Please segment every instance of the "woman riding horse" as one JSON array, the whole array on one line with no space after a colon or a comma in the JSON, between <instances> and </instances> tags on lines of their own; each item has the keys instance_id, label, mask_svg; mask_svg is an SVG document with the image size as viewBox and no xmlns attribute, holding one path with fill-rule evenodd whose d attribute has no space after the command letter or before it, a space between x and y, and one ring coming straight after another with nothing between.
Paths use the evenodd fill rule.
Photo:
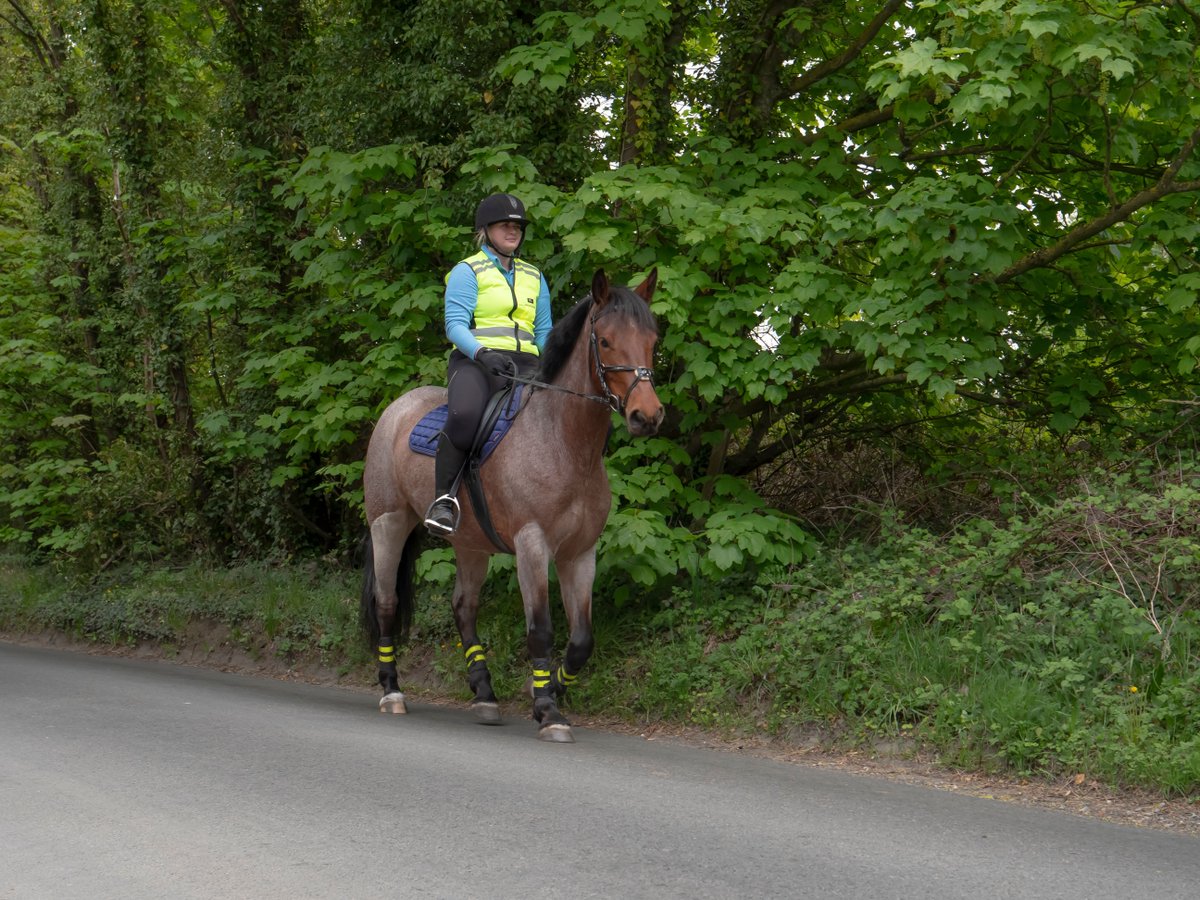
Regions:
<instances>
[{"instance_id":1,"label":"woman riding horse","mask_svg":"<svg viewBox=\"0 0 1200 900\"><path fill-rule=\"evenodd\" d=\"M491 523L486 528L473 503L449 504L451 531L441 530L455 553L455 580L451 604L464 651L473 709L481 723L498 724L501 717L477 623L480 591L487 574L489 557L507 546L514 555L526 620L526 649L531 667L532 710L540 740L572 742L571 726L557 705L593 653L592 594L597 545L613 502L603 457L615 411L633 436L653 436L665 417L654 387L653 361L659 330L650 306L658 276L653 268L635 289L610 283L602 269L594 272L589 295L575 304L550 330L545 286L538 271L516 259L525 218L518 200L500 194L481 203L479 221L487 244L477 256L464 261L476 288L473 345L454 324L456 290L447 289L447 326L457 344L451 356L450 407L472 383L476 392L465 401L477 410L495 384L495 371L512 360L519 373L537 359L536 378L517 376L529 384L508 431L479 470L477 487ZM409 634L415 599L415 561L421 550L422 516L430 496L451 498L463 449L472 446L474 425L441 440L434 463L417 439L422 421L436 422L449 398L446 388L423 385L390 402L373 431L364 462L364 509L370 533L365 543L362 615L368 638L379 654L380 711L399 715L408 711L397 670L396 648ZM557 660L549 600L548 566L557 573L568 632L565 650ZM510 219L486 221L506 204Z\"/></svg>"},{"instance_id":2,"label":"woman riding horse","mask_svg":"<svg viewBox=\"0 0 1200 900\"><path fill-rule=\"evenodd\" d=\"M454 346L448 365L448 417L438 447L435 465L435 498L423 521L431 533L448 537L457 530L461 513L453 490L474 441L483 414L492 395L506 386L510 375L532 376L552 325L548 285L538 269L518 257L528 222L522 202L510 194L489 195L478 205L475 216L477 253L459 262L446 277L445 306L445 333Z\"/></svg>"}]
</instances>

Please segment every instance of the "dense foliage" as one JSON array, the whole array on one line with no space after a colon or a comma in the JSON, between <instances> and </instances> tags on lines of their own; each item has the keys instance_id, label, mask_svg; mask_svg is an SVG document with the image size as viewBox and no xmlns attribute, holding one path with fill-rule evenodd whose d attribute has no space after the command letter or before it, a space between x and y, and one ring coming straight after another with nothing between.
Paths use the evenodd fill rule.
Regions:
<instances>
[{"instance_id":1,"label":"dense foliage","mask_svg":"<svg viewBox=\"0 0 1200 900\"><path fill-rule=\"evenodd\" d=\"M799 467L899 435L915 465L975 465L971 446L1024 428L1094 440L1170 418L1195 397L1197 337L1198 13L1189 3L1041 2L708 5L647 0L519 9L496 30L489 7L469 0L433 4L122 0L16 0L3 14L3 294L0 390L4 539L84 558L276 555L343 544L355 528L358 465L373 416L398 391L441 378L440 275L466 251L470 208L482 193L500 188L523 194L536 223L526 252L547 270L561 311L600 264L628 279L659 265L663 390L672 412L665 434L648 445L619 447L613 457L628 572L644 588L680 568L798 560L810 545L796 522L819 504L776 486Z\"/></svg>"},{"instance_id":2,"label":"dense foliage","mask_svg":"<svg viewBox=\"0 0 1200 900\"><path fill-rule=\"evenodd\" d=\"M351 551L360 526L358 475L375 415L398 392L445 377L439 294L443 272L468 252L470 212L483 193L507 189L524 197L535 223L524 251L548 273L558 314L583 293L596 266L626 282L659 267L660 391L671 412L659 437L633 443L617 432L609 459L617 505L600 554L602 595L668 610L682 571L695 587L737 576L762 591L803 561L819 567L821 543L894 544L1017 525L1025 502L1054 505L1093 462L1122 467L1152 444L1191 473L1200 353L1200 7L1191 0L893 0L843 4L634 0L523 4L503 12L479 1L8 0L0 21L0 541L95 572L131 560L248 560ZM1067 579L1136 597L1156 590L1152 564L1132 572L1062 569ZM950 613L983 601L969 582L949 580ZM1176 590L1181 610L1195 601L1197 583L1185 566Z\"/></svg>"}]
</instances>

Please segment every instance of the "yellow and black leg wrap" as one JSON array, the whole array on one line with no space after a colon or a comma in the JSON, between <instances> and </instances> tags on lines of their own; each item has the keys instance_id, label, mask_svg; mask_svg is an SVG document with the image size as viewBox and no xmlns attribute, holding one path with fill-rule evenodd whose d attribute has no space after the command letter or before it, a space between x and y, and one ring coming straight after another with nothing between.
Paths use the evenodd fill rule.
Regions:
<instances>
[{"instance_id":1,"label":"yellow and black leg wrap","mask_svg":"<svg viewBox=\"0 0 1200 900\"><path fill-rule=\"evenodd\" d=\"M533 659L532 693L533 697L533 717L543 728L553 725L565 725L569 724L558 708L555 697L554 670L549 659Z\"/></svg>"},{"instance_id":2,"label":"yellow and black leg wrap","mask_svg":"<svg viewBox=\"0 0 1200 900\"><path fill-rule=\"evenodd\" d=\"M486 662L486 654L482 645L474 644L466 649L464 652L468 670L476 663Z\"/></svg>"},{"instance_id":3,"label":"yellow and black leg wrap","mask_svg":"<svg viewBox=\"0 0 1200 900\"><path fill-rule=\"evenodd\" d=\"M467 665L467 673L468 683L475 696L475 702L496 703L496 698L490 680L490 673L487 666L486 654L481 644L473 644L465 649L464 654Z\"/></svg>"},{"instance_id":4,"label":"yellow and black leg wrap","mask_svg":"<svg viewBox=\"0 0 1200 900\"><path fill-rule=\"evenodd\" d=\"M534 660L533 665L532 685L534 698L551 696L552 690L552 672L549 660Z\"/></svg>"},{"instance_id":5,"label":"yellow and black leg wrap","mask_svg":"<svg viewBox=\"0 0 1200 900\"><path fill-rule=\"evenodd\" d=\"M559 697L563 697L571 685L575 683L579 673L571 674L567 669L565 663L561 663L555 668L551 676L551 688L555 696Z\"/></svg>"},{"instance_id":6,"label":"yellow and black leg wrap","mask_svg":"<svg viewBox=\"0 0 1200 900\"><path fill-rule=\"evenodd\" d=\"M398 674L396 663L394 643L390 642L386 643L381 642L378 646L378 680L386 693L399 691Z\"/></svg>"}]
</instances>

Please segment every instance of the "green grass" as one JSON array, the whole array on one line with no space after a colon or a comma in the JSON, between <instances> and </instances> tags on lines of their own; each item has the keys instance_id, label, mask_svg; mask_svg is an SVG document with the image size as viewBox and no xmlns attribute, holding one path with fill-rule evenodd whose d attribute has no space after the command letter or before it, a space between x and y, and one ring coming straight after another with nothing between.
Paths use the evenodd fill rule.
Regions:
<instances>
[{"instance_id":1,"label":"green grass","mask_svg":"<svg viewBox=\"0 0 1200 900\"><path fill-rule=\"evenodd\" d=\"M9 632L26 633L49 630L92 643L125 646L146 642L158 644L170 652L187 642L194 625L221 626L248 650L260 650L284 660L317 660L333 666L366 665L369 658L358 637L357 576L352 573L308 565L287 568L256 563L222 569L197 564L185 567L134 567L88 580L76 579L47 567L31 567L14 555L0 556L0 627Z\"/></svg>"}]
</instances>

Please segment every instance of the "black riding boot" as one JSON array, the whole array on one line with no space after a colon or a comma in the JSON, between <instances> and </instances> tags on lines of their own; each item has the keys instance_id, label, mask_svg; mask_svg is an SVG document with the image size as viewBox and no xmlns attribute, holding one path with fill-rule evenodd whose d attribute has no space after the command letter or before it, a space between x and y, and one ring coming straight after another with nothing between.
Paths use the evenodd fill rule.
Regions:
<instances>
[{"instance_id":1,"label":"black riding boot","mask_svg":"<svg viewBox=\"0 0 1200 900\"><path fill-rule=\"evenodd\" d=\"M459 505L454 495L455 483L466 459L466 454L451 443L446 435L442 434L438 444L438 448L435 460L435 500L427 512L424 524L431 533L444 536L452 535L457 529L460 517Z\"/></svg>"}]
</instances>

